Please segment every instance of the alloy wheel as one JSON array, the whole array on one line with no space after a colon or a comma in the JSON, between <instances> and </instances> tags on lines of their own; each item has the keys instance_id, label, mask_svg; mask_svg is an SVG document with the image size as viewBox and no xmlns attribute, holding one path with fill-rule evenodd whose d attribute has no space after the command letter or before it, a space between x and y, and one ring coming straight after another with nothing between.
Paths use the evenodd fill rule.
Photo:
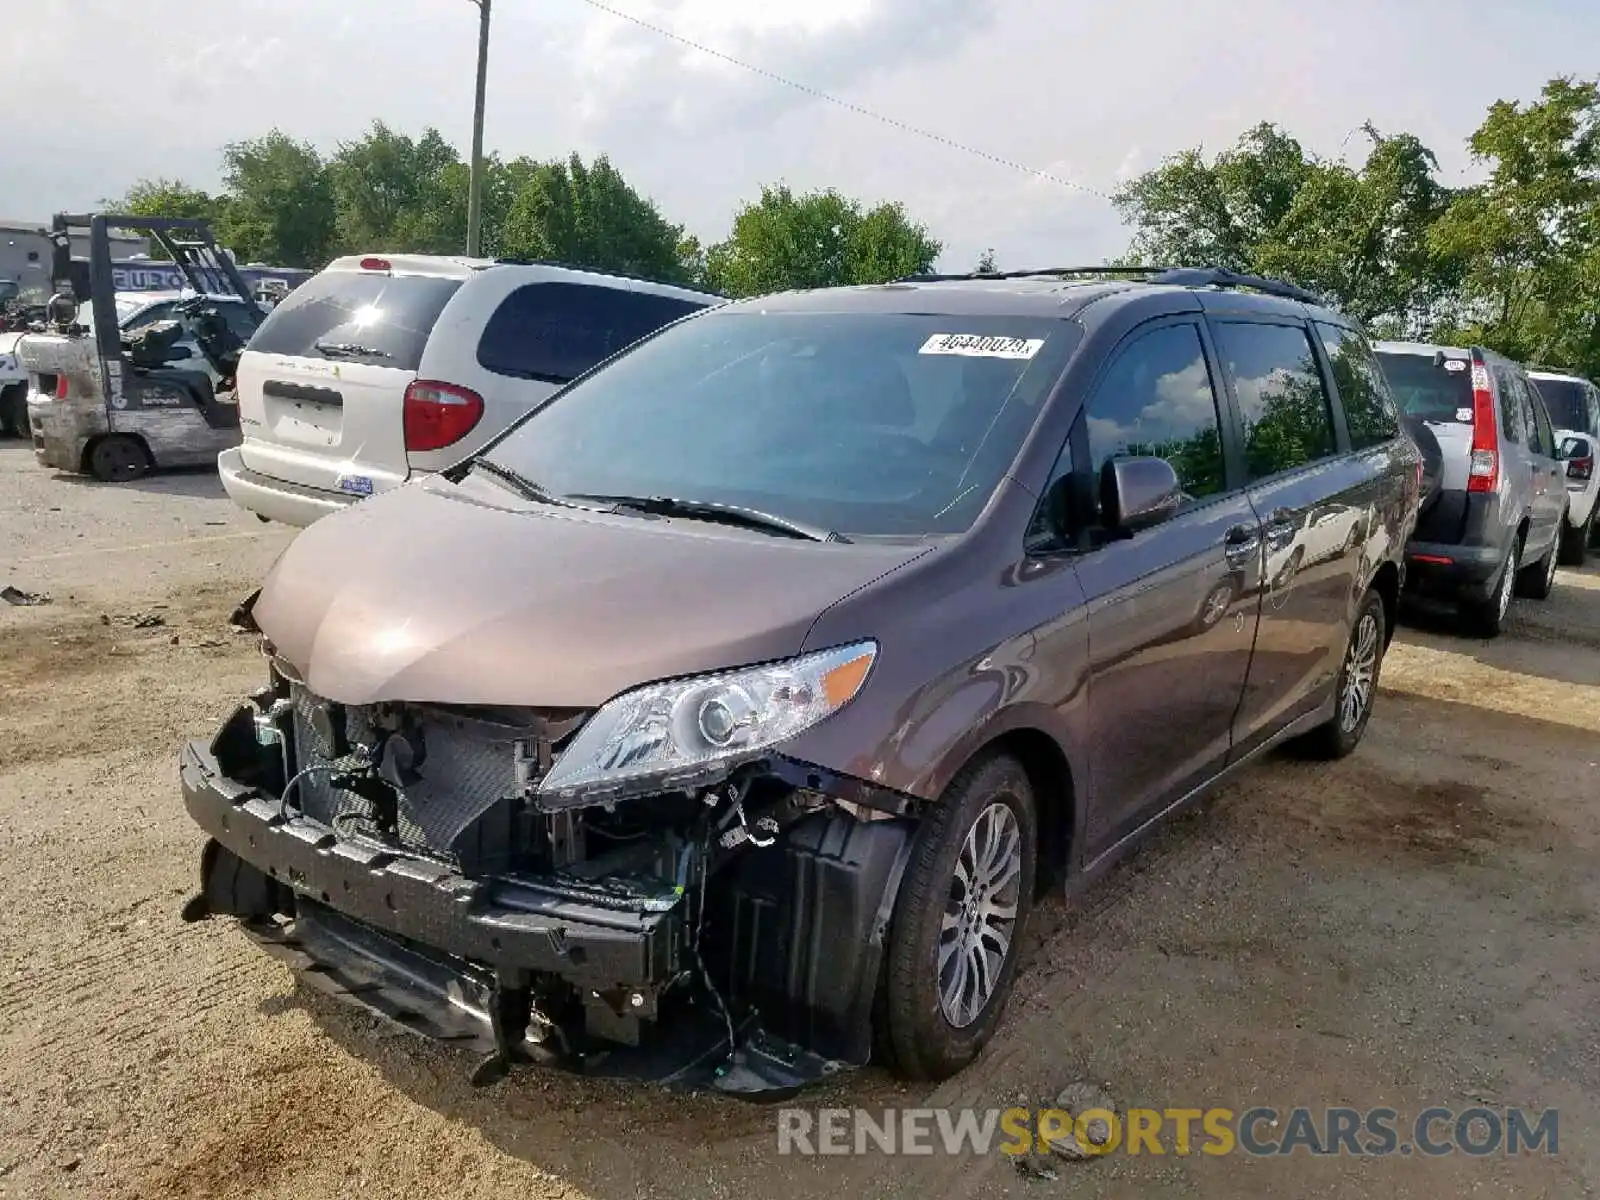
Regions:
<instances>
[{"instance_id":1,"label":"alloy wheel","mask_svg":"<svg viewBox=\"0 0 1600 1200\"><path fill-rule=\"evenodd\" d=\"M1343 670L1343 684L1340 699L1340 727L1346 733L1355 732L1370 706L1374 689L1380 639L1377 617L1370 611L1361 617L1351 637Z\"/></svg>"},{"instance_id":2,"label":"alloy wheel","mask_svg":"<svg viewBox=\"0 0 1600 1200\"><path fill-rule=\"evenodd\" d=\"M955 1028L966 1028L976 1021L994 994L1011 949L1016 925L1022 873L1022 833L1010 805L997 801L986 806L971 826L958 855L939 935L937 960L940 1008L947 1021Z\"/></svg>"}]
</instances>

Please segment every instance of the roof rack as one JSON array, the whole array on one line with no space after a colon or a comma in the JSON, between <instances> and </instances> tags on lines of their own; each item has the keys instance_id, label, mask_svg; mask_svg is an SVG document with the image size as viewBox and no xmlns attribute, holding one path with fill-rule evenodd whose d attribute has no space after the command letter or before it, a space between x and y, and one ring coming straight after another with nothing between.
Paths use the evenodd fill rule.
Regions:
<instances>
[{"instance_id":1,"label":"roof rack","mask_svg":"<svg viewBox=\"0 0 1600 1200\"><path fill-rule=\"evenodd\" d=\"M978 272L938 275L916 275L904 277L894 282L931 282L1016 279L1057 276L1124 276L1141 279L1148 283L1187 287L1246 288L1266 294L1310 304L1323 305L1323 300L1311 292L1280 280L1213 267L1179 268L1164 266L1101 266L1028 269L999 272Z\"/></svg>"},{"instance_id":2,"label":"roof rack","mask_svg":"<svg viewBox=\"0 0 1600 1200\"><path fill-rule=\"evenodd\" d=\"M1088 266L1027 269L1001 271L911 275L892 281L898 283L925 282L945 282L975 280L998 280L1019 279L1046 276L1098 275L1123 276L1142 276L1172 270L1165 267L1133 266Z\"/></svg>"}]
</instances>

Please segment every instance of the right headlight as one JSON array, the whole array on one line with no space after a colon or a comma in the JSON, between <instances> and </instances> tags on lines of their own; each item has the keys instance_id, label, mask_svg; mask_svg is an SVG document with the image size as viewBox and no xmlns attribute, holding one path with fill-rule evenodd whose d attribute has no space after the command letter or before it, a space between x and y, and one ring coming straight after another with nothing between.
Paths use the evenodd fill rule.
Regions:
<instances>
[{"instance_id":1,"label":"right headlight","mask_svg":"<svg viewBox=\"0 0 1600 1200\"><path fill-rule=\"evenodd\" d=\"M875 660L877 644L865 641L772 664L647 685L622 694L604 704L582 728L539 784L538 795L548 804L559 808L575 802L611 801L655 792L684 790L716 781L737 765L798 734L839 711L859 693Z\"/></svg>"}]
</instances>

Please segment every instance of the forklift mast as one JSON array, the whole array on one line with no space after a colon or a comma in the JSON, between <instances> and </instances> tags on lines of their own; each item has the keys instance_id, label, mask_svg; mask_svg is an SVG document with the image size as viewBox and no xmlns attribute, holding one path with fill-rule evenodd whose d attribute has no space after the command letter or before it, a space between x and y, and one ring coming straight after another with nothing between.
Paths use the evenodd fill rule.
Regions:
<instances>
[{"instance_id":1,"label":"forklift mast","mask_svg":"<svg viewBox=\"0 0 1600 1200\"><path fill-rule=\"evenodd\" d=\"M232 290L260 322L266 315L231 259L214 242L208 220L197 218L169 218L105 214L82 215L58 214L52 219L52 281L54 290L91 303L97 349L103 362L116 361L121 354L121 334L117 318L109 230L119 229L151 236L182 273L195 294L218 294ZM88 229L90 254L87 263L72 257L72 233Z\"/></svg>"}]
</instances>

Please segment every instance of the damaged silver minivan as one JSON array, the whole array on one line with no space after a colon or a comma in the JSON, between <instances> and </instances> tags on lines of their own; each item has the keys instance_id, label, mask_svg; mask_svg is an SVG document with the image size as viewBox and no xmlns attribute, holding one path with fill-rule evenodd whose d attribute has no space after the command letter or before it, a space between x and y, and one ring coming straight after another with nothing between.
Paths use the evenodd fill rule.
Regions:
<instances>
[{"instance_id":1,"label":"damaged silver minivan","mask_svg":"<svg viewBox=\"0 0 1600 1200\"><path fill-rule=\"evenodd\" d=\"M297 536L238 619L259 632L270 678L210 739L182 750L184 802L208 838L188 919L228 915L311 982L419 1032L481 1050L481 1082L524 1060L770 1097L876 1055L910 1078L946 1078L970 1061L994 1033L1013 983L1029 908L1048 884L1087 878L1215 781L1281 741L1329 758L1352 751L1371 715L1416 511L1420 464L1359 329L1284 284L1205 271L1106 281L1059 273L932 280L764 297L683 319L576 381L470 459L319 522Z\"/></svg>"}]
</instances>

